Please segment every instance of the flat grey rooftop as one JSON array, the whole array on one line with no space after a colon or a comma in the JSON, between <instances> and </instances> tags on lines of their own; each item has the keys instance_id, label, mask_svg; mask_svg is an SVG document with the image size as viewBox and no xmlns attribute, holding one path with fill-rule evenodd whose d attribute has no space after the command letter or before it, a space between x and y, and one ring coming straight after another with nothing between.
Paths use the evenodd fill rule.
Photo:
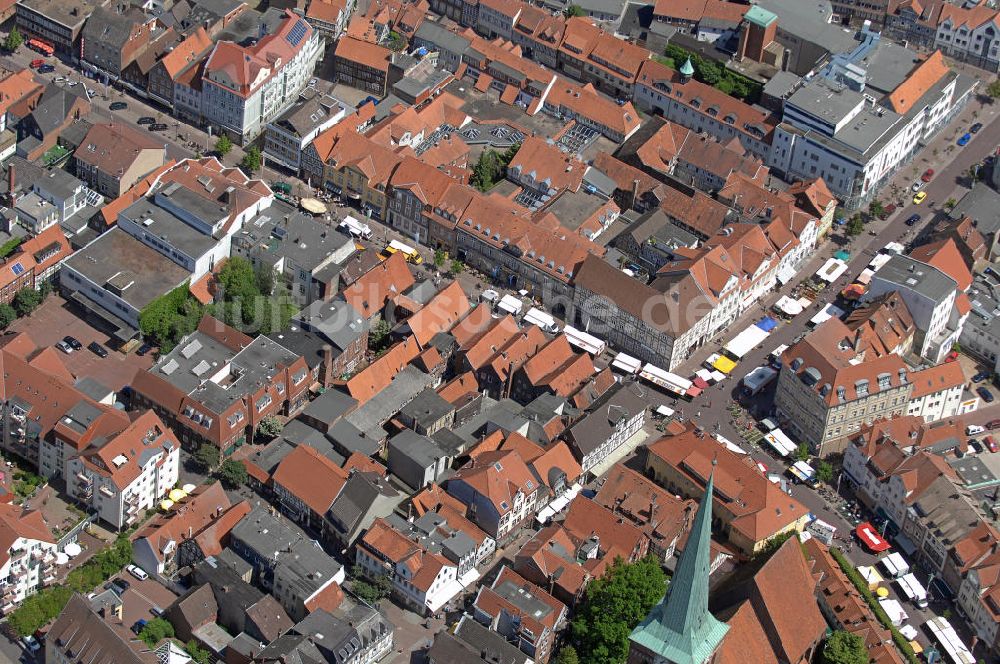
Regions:
<instances>
[{"instance_id":1,"label":"flat grey rooftop","mask_svg":"<svg viewBox=\"0 0 1000 664\"><path fill-rule=\"evenodd\" d=\"M942 302L957 289L956 281L936 268L915 260L907 256L896 254L876 273L873 279L883 280L917 292L935 302Z\"/></svg>"},{"instance_id":2,"label":"flat grey rooftop","mask_svg":"<svg viewBox=\"0 0 1000 664\"><path fill-rule=\"evenodd\" d=\"M121 298L137 310L145 308L150 302L181 284L190 277L191 273L118 228L113 228L68 258L65 264L100 287L108 283L114 278L115 282L128 286L121 292Z\"/></svg>"},{"instance_id":3,"label":"flat grey rooftop","mask_svg":"<svg viewBox=\"0 0 1000 664\"><path fill-rule=\"evenodd\" d=\"M984 182L977 182L970 191L963 196L950 214L950 218L958 220L966 216L970 217L976 224L977 230L986 236L1000 231L1000 193L993 189Z\"/></svg>"},{"instance_id":4,"label":"flat grey rooftop","mask_svg":"<svg viewBox=\"0 0 1000 664\"><path fill-rule=\"evenodd\" d=\"M864 96L860 93L832 82L822 77L817 77L798 89L788 98L787 103L832 125L836 125L857 108L860 104L864 103Z\"/></svg>"},{"instance_id":5,"label":"flat grey rooftop","mask_svg":"<svg viewBox=\"0 0 1000 664\"><path fill-rule=\"evenodd\" d=\"M779 16L778 29L796 36L801 40L814 43L831 53L838 53L851 50L855 44L854 31L829 23L833 13L832 6L828 0L760 0L759 5Z\"/></svg>"},{"instance_id":6,"label":"flat grey rooftop","mask_svg":"<svg viewBox=\"0 0 1000 664\"><path fill-rule=\"evenodd\" d=\"M121 216L136 223L147 233L178 249L188 256L197 259L214 249L217 243L214 238L199 231L169 211L155 204L150 199L142 198L121 212Z\"/></svg>"}]
</instances>

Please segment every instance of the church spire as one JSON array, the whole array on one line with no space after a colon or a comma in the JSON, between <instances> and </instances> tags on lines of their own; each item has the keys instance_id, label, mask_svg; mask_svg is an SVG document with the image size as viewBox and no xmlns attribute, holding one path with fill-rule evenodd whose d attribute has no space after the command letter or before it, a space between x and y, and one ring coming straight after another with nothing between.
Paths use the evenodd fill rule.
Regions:
<instances>
[{"instance_id":1,"label":"church spire","mask_svg":"<svg viewBox=\"0 0 1000 664\"><path fill-rule=\"evenodd\" d=\"M653 609L647 617L630 635L631 645L657 657L654 661L675 664L702 664L709 660L728 631L728 626L714 618L708 611L708 595L711 549L711 527L715 460L707 482L704 496L699 506L685 547L680 557L666 596Z\"/></svg>"}]
</instances>

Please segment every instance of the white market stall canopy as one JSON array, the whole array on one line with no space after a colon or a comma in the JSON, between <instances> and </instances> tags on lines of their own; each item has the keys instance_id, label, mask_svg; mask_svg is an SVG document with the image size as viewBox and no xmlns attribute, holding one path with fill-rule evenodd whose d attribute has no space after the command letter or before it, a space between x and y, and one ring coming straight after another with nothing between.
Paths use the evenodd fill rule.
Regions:
<instances>
[{"instance_id":1,"label":"white market stall canopy","mask_svg":"<svg viewBox=\"0 0 1000 664\"><path fill-rule=\"evenodd\" d=\"M817 326L830 319L835 317L838 318L844 314L844 311L838 307L832 304L828 304L823 309L810 319L810 323L814 326Z\"/></svg>"},{"instance_id":2,"label":"white market stall canopy","mask_svg":"<svg viewBox=\"0 0 1000 664\"><path fill-rule=\"evenodd\" d=\"M523 304L520 299L509 294L505 294L498 304L498 308L512 315L517 315L521 311Z\"/></svg>"},{"instance_id":3,"label":"white market stall canopy","mask_svg":"<svg viewBox=\"0 0 1000 664\"><path fill-rule=\"evenodd\" d=\"M796 451L797 445L785 434L779 429L775 429L764 436L764 438L781 457L787 456Z\"/></svg>"},{"instance_id":4,"label":"white market stall canopy","mask_svg":"<svg viewBox=\"0 0 1000 664\"><path fill-rule=\"evenodd\" d=\"M624 353L618 353L612 362L612 366L626 373L635 374L641 369L642 365L641 361Z\"/></svg>"},{"instance_id":5,"label":"white market stall canopy","mask_svg":"<svg viewBox=\"0 0 1000 664\"><path fill-rule=\"evenodd\" d=\"M782 296L774 305L778 310L790 316L794 316L802 313L803 309L802 305L798 301L787 296Z\"/></svg>"},{"instance_id":6,"label":"white market stall canopy","mask_svg":"<svg viewBox=\"0 0 1000 664\"><path fill-rule=\"evenodd\" d=\"M563 330L570 344L579 348L595 356L600 355L606 350L606 342L594 336L579 330L567 324Z\"/></svg>"},{"instance_id":7,"label":"white market stall canopy","mask_svg":"<svg viewBox=\"0 0 1000 664\"><path fill-rule=\"evenodd\" d=\"M816 272L816 276L829 283L835 282L848 268L848 264L839 259L831 258Z\"/></svg>"},{"instance_id":8,"label":"white market stall canopy","mask_svg":"<svg viewBox=\"0 0 1000 664\"><path fill-rule=\"evenodd\" d=\"M760 344L769 336L769 332L762 329L756 325L751 325L727 343L724 347L725 352L731 356L740 359L751 350Z\"/></svg>"}]
</instances>

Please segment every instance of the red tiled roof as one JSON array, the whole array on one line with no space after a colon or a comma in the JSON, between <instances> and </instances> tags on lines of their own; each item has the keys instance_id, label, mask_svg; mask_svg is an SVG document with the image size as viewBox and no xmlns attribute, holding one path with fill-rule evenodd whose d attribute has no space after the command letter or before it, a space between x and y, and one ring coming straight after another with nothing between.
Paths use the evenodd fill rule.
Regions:
<instances>
[{"instance_id":1,"label":"red tiled roof","mask_svg":"<svg viewBox=\"0 0 1000 664\"><path fill-rule=\"evenodd\" d=\"M388 72L390 61L391 51L386 48L350 35L344 35L338 40L334 52L334 57L384 72Z\"/></svg>"},{"instance_id":2,"label":"red tiled roof","mask_svg":"<svg viewBox=\"0 0 1000 664\"><path fill-rule=\"evenodd\" d=\"M914 68L903 82L898 85L888 96L889 105L896 113L905 114L943 77L948 74L950 70L940 50L936 50L929 57Z\"/></svg>"},{"instance_id":3,"label":"red tiled roof","mask_svg":"<svg viewBox=\"0 0 1000 664\"><path fill-rule=\"evenodd\" d=\"M347 381L347 392L361 404L365 403L375 395L391 383L394 377L420 353L419 345L412 336L408 336L393 346L384 354L368 366L357 373Z\"/></svg>"},{"instance_id":4,"label":"red tiled roof","mask_svg":"<svg viewBox=\"0 0 1000 664\"><path fill-rule=\"evenodd\" d=\"M279 485L300 500L316 514L325 515L348 479L347 472L309 445L299 445L292 450L279 464L275 470L272 480L275 485Z\"/></svg>"}]
</instances>

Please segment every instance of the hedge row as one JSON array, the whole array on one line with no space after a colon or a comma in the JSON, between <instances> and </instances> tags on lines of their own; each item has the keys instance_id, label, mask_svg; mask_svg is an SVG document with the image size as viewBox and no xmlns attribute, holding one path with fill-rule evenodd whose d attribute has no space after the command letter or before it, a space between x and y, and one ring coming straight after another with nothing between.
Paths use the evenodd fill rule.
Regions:
<instances>
[{"instance_id":1,"label":"hedge row","mask_svg":"<svg viewBox=\"0 0 1000 664\"><path fill-rule=\"evenodd\" d=\"M830 548L830 552L841 568L865 600L881 624L890 631L895 644L909 664L921 664L908 641L892 623L892 622L868 587L868 583L844 555L836 548Z\"/></svg>"}]
</instances>

